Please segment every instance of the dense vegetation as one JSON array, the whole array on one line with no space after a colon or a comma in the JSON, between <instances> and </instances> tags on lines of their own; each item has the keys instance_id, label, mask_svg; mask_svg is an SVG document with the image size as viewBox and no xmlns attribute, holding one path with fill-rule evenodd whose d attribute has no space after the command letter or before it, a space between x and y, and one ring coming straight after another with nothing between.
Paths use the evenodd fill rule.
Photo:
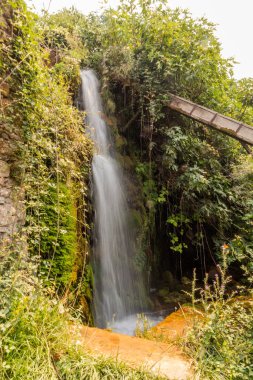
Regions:
<instances>
[{"instance_id":1,"label":"dense vegetation","mask_svg":"<svg viewBox=\"0 0 253 380\"><path fill-rule=\"evenodd\" d=\"M25 226L19 235L1 245L3 260L0 269L0 288L7 295L1 299L1 378L26 379L73 378L149 378L148 375L94 360L77 350L63 332L68 318L57 313L58 306L53 306L59 298L67 309L92 324L92 270L89 260L92 235L92 212L89 197L89 176L92 145L85 132L82 108L79 100L80 68L91 67L100 75L106 115L112 128L120 159L127 177L126 181L136 232L136 265L145 272L149 286L164 287L164 273L170 271L174 281L170 290L180 287L180 279L191 276L194 267L201 286L207 272L214 266L218 272L217 282L222 281L214 296L206 278L206 297L202 306L208 316L206 325L196 330L187 344L195 358L202 375L212 379L247 379L252 377L252 311L242 303L230 302L231 291L249 297L252 291L253 247L252 221L253 217L253 160L239 142L168 110L166 103L173 92L249 124L253 125L253 80L248 78L237 81L233 78L233 61L222 57L220 45L214 34L215 26L204 18L195 21L187 11L172 10L163 2L123 0L117 10L105 9L99 14L83 15L74 9L64 10L56 14L39 17L28 10L23 0L4 0L0 7L1 16L5 21L1 38L0 74L1 88L8 88L8 102L1 102L1 124L11 132L14 125L20 136L12 161L16 186L25 192ZM216 266L220 262L232 279L231 286ZM55 364L54 353L63 352L62 359ZM28 368L32 359L35 367Z\"/></svg>"},{"instance_id":2,"label":"dense vegetation","mask_svg":"<svg viewBox=\"0 0 253 380\"><path fill-rule=\"evenodd\" d=\"M7 2L3 11L10 12L10 19L12 30L6 30L1 60L1 76L9 86L10 95L8 107L3 109L3 124L11 129L13 124L20 128L20 140L13 159L16 167L13 175L25 192L26 223L25 230L27 237L29 254L39 259L40 275L46 284L55 286L61 295L68 293L80 286L79 277L90 276L89 267L85 268L85 259L88 253L87 224L83 216L87 207L86 201L89 166L92 148L91 143L83 132L83 116L73 105L73 97L79 82L78 60L73 58L64 50L55 51L59 65L50 56L49 41L44 34L44 28L37 26L38 18L28 11L24 3L20 1L15 3ZM85 278L83 278L83 288L78 291L78 296L85 295ZM72 77L68 78L67 73L72 70ZM75 86L72 81L76 81Z\"/></svg>"}]
</instances>

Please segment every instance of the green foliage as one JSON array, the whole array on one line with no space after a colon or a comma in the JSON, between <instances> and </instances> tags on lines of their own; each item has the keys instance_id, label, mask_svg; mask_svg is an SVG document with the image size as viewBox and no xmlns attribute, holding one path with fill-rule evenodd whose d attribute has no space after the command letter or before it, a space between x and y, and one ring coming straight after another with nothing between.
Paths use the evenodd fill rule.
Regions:
<instances>
[{"instance_id":1,"label":"green foliage","mask_svg":"<svg viewBox=\"0 0 253 380\"><path fill-rule=\"evenodd\" d=\"M94 277L92 267L90 264L87 264L85 268L85 276L82 281L81 284L82 289L81 292L85 297L88 301L92 302L92 292L94 285Z\"/></svg>"},{"instance_id":2,"label":"green foliage","mask_svg":"<svg viewBox=\"0 0 253 380\"><path fill-rule=\"evenodd\" d=\"M117 10L110 9L104 12L105 34L103 44L106 69L106 74L110 76L121 80L122 76L120 72L124 70L124 83L131 81L135 86L135 90L140 93L140 98L150 110L150 116L157 120L161 117L159 112L161 101L167 99L169 90L178 92L182 95L187 95L194 100L201 97L208 99L212 96L217 95L217 90L224 92L228 74L231 67L231 61L223 59L220 54L220 46L214 35L214 25L203 18L195 21L187 11L171 10L165 2L135 1L123 1ZM117 54L117 67L114 55Z\"/></svg>"},{"instance_id":3,"label":"green foliage","mask_svg":"<svg viewBox=\"0 0 253 380\"><path fill-rule=\"evenodd\" d=\"M212 231L214 244L218 247L225 237L230 240L237 230L233 215L245 213L245 204L238 199L234 190L234 182L230 175L232 167L243 153L238 143L184 118L177 117L176 124L171 122L164 109L164 102L169 99L169 92L174 92L234 117L241 118L250 123L252 119L252 108L249 88L251 84L250 79L237 82L232 78L232 60L225 60L221 55L220 45L214 35L215 26L203 18L194 20L187 11L171 10L165 2L134 1L122 1L118 9L104 10L102 17L94 15L82 16L75 10L65 10L49 17L49 23L58 28L63 28L80 39L90 54L89 63L101 73L104 85L102 92L114 94L117 108L120 113L120 123L125 126L132 116L135 120L128 128L128 137L136 142L141 140L140 160L136 169L137 176L143 183L143 192L151 224L162 210L166 208L169 214L181 214L190 219L189 227L197 237L196 223L203 233ZM213 231L213 224L217 227L218 233ZM121 96L124 92L124 105ZM242 113L236 113L240 108ZM192 242L198 243L198 238Z\"/></svg>"},{"instance_id":4,"label":"green foliage","mask_svg":"<svg viewBox=\"0 0 253 380\"><path fill-rule=\"evenodd\" d=\"M96 47L89 42L90 33L95 33L95 25L91 28L92 16L85 16L74 8L69 9L65 9L55 14L50 15L47 13L41 18L40 23L43 28L44 42L47 47L53 49L57 52L61 62L64 62L64 67L66 70L70 70L71 66L75 64L79 67L82 65L88 65L91 58L89 57L90 49ZM69 61L63 61L65 58Z\"/></svg>"},{"instance_id":5,"label":"green foliage","mask_svg":"<svg viewBox=\"0 0 253 380\"><path fill-rule=\"evenodd\" d=\"M237 194L237 185L232 174L235 166L245 159L245 153L239 143L195 122L167 111L165 105L170 92L178 94L230 116L252 123L253 110L250 93L251 79L236 82L233 77L232 65L234 61L222 58L220 45L214 34L215 26L204 18L194 20L188 11L170 9L165 1L152 2L148 1L123 0L117 9L105 9L102 16L87 16L85 29L83 21L80 25L81 35L85 37L85 45L91 53L90 63L101 75L103 82L103 93L113 93L120 125L127 126L121 130L126 134L129 144L134 144L135 154L139 161L136 167L136 173L142 184L143 196L149 217L151 239L163 232L157 229L157 220L161 220L160 225L165 225L168 215L180 215L189 220L184 226L184 232L170 223L166 225L168 250L184 253L201 245L206 252L209 244L217 257L221 244L232 239L239 234L238 224L243 225L242 215L248 213L251 194L242 199ZM95 26L96 35L91 31L92 19ZM246 178L241 183L246 186ZM62 12L58 17L64 17Z\"/></svg>"},{"instance_id":6,"label":"green foliage","mask_svg":"<svg viewBox=\"0 0 253 380\"><path fill-rule=\"evenodd\" d=\"M191 125L186 128L177 126L171 128L164 131L165 135L163 163L164 165L163 174L167 180L169 195L169 208L171 213L177 215L183 215L187 220L186 231L196 230L196 223L204 234L215 226L215 238L217 241L216 245L221 245L225 235L229 239L237 228L237 221L235 216L241 214L246 211L248 207L245 198L239 198L237 191L237 187L233 177L228 174L233 172L232 164L238 163L238 153L229 158L230 152L227 157L227 162L224 162L223 153L220 147L215 142L215 146L211 141L203 141L202 132ZM178 240L182 235L182 231L177 231Z\"/></svg>"},{"instance_id":7,"label":"green foliage","mask_svg":"<svg viewBox=\"0 0 253 380\"><path fill-rule=\"evenodd\" d=\"M57 285L68 285L71 281L71 276L75 261L78 248L77 243L75 205L71 198L71 194L65 184L59 184L59 193L57 193L57 189L54 183L48 183L49 188L43 200L44 205L41 215L41 229L40 240L34 244L35 251L39 251L42 259L41 266L41 275L44 271L44 276L54 278Z\"/></svg>"},{"instance_id":8,"label":"green foliage","mask_svg":"<svg viewBox=\"0 0 253 380\"><path fill-rule=\"evenodd\" d=\"M143 370L129 368L122 363L107 358L94 356L86 349L79 332L78 320L70 319L66 308L56 298L50 299L43 290L34 273L37 266L36 262L31 262L26 255L18 253L13 247L7 247L1 252L0 273L0 287L2 296L0 302L1 309L0 320L0 378L4 380L10 379L17 380L21 379L34 380L63 379L68 380L81 379L100 380L105 379L112 380L116 379L135 380L163 380ZM16 241L20 248L21 242ZM73 327L71 332L70 325Z\"/></svg>"},{"instance_id":9,"label":"green foliage","mask_svg":"<svg viewBox=\"0 0 253 380\"><path fill-rule=\"evenodd\" d=\"M149 266L160 261L155 245L162 242L161 263L168 253L180 253L180 260L201 247L205 254L214 252L215 258L224 261L225 267L221 272L221 279L211 286L205 280L205 288L201 293L200 302L206 314L204 323L196 325L186 343L203 377L213 379L244 379L252 377L252 309L247 307L247 302L230 299L225 291L228 281L225 274L226 265L241 267L246 287L252 287L253 238L252 233L252 159L248 159L239 143L186 118L167 111L165 106L170 92L175 93L250 124L253 120L252 79L233 80L232 60L222 58L220 45L214 34L215 26L203 18L194 20L188 11L171 10L165 1L137 0L123 0L117 9L105 9L101 15L91 14L85 17L73 8L39 18L28 10L23 0L2 0L1 15L6 14L9 24L1 41L0 82L10 88L9 104L1 105L1 119L10 134L16 129L20 132L19 149L10 161L17 162L15 179L25 191L27 252L23 241L1 253L0 274L0 288L4 295L1 299L0 329L1 333L1 378L23 379L150 379L154 377L142 372L132 370L103 358L95 359L77 348L68 334L69 322L65 307L59 315L59 303L45 295L37 278L37 273L45 283L56 286L60 294L72 301L78 312L86 313L92 298L93 273L88 261L88 238L90 228L85 217L88 210L87 198L90 160L93 148L83 129L83 114L73 107L73 97L77 96L80 80L80 66L90 66L97 70L103 81L102 93L111 99L111 110L116 112L120 132L126 136L136 161L135 175L141 188L140 197L145 207L139 205L138 224L136 267L145 270L147 251L149 256ZM227 242L226 256L220 254L220 245ZM144 334L149 324L144 320ZM197 302L193 288L193 302Z\"/></svg>"},{"instance_id":10,"label":"green foliage","mask_svg":"<svg viewBox=\"0 0 253 380\"><path fill-rule=\"evenodd\" d=\"M252 288L253 278L253 269L252 264L253 260L253 244L252 246L253 238L252 230L253 218L253 190L252 186L253 174L253 161L251 156L246 159L242 160L239 164L234 167L233 174L237 198L241 200L245 206L245 213L240 214L239 211L235 216L236 221L240 227L238 232L229 243L230 251L229 259L231 264L235 262L240 265L244 275L244 279L248 285Z\"/></svg>"},{"instance_id":11,"label":"green foliage","mask_svg":"<svg viewBox=\"0 0 253 380\"><path fill-rule=\"evenodd\" d=\"M137 176L142 183L142 186L143 194L148 205L150 209L154 207L157 202L158 198L156 183L155 182L152 178L152 173L153 169L149 164L143 163L139 163L136 167L136 172Z\"/></svg>"},{"instance_id":12,"label":"green foliage","mask_svg":"<svg viewBox=\"0 0 253 380\"><path fill-rule=\"evenodd\" d=\"M186 243L183 242L183 239L185 231L189 228L189 224L190 220L182 214L178 214L178 215L173 214L168 217L168 218L166 222L170 225L173 226L173 231L169 232L170 240L171 244L170 249L175 252L182 253L183 253L183 250L188 248Z\"/></svg>"},{"instance_id":13,"label":"green foliage","mask_svg":"<svg viewBox=\"0 0 253 380\"><path fill-rule=\"evenodd\" d=\"M88 225L84 216L88 206L86 202L87 186L92 146L84 132L83 121L83 114L73 106L72 94L76 93L80 78L79 65L81 57L77 57L78 43L76 47L70 34L64 29L51 27L27 10L24 1L5 1L8 22L14 32L6 37L1 62L1 76L10 89L11 103L4 109L3 122L10 134L14 125L20 136L19 149L15 158L18 174L14 178L20 181L20 185L25 192L26 220L26 233L31 256L40 257L40 275L47 282L53 283L61 294L77 288L78 282L83 280L87 253L87 235Z\"/></svg>"},{"instance_id":14,"label":"green foliage","mask_svg":"<svg viewBox=\"0 0 253 380\"><path fill-rule=\"evenodd\" d=\"M195 310L201 314L200 310L204 310L202 322L198 320L185 339L186 351L193 358L201 379L216 379L220 380L231 379L247 379L251 378L253 374L252 370L253 356L252 344L253 338L253 322L252 301L252 297L238 297L234 298L234 294L228 296L227 291L230 279L226 274L227 266L227 258L228 252L225 247L222 254L223 260L223 266L220 270L220 278L217 276L212 285L208 285L208 277L205 278L204 288L200 290L200 297L196 299L196 292L199 293L199 289L195 287L196 283L194 281L192 296L194 308L197 304L202 308Z\"/></svg>"}]
</instances>

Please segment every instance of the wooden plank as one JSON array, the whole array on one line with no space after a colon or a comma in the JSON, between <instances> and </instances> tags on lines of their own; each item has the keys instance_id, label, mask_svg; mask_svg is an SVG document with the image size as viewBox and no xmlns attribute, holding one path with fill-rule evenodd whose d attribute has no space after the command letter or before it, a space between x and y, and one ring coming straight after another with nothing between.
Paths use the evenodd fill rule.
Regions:
<instances>
[{"instance_id":1,"label":"wooden plank","mask_svg":"<svg viewBox=\"0 0 253 380\"><path fill-rule=\"evenodd\" d=\"M171 99L168 105L170 108L195 120L211 127L220 131L230 136L243 142L253 146L253 127L231 118L218 113L214 111L185 99L171 94Z\"/></svg>"}]
</instances>

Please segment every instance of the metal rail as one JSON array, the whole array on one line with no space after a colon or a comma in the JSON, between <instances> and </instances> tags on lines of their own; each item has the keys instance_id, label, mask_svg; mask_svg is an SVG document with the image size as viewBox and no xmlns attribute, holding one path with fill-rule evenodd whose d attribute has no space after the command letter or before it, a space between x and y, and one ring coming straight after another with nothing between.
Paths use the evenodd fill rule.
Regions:
<instances>
[{"instance_id":1,"label":"metal rail","mask_svg":"<svg viewBox=\"0 0 253 380\"><path fill-rule=\"evenodd\" d=\"M171 99L168 106L172 109L193 119L218 130L242 142L253 146L253 127L231 118L218 113L214 111L204 107L185 99L171 94Z\"/></svg>"}]
</instances>

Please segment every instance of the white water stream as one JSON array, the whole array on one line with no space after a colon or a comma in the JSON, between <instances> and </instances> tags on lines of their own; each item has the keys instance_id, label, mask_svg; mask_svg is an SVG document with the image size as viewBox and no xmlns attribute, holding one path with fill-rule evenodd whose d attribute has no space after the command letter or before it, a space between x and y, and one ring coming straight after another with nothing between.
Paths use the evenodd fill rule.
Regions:
<instances>
[{"instance_id":1,"label":"white water stream","mask_svg":"<svg viewBox=\"0 0 253 380\"><path fill-rule=\"evenodd\" d=\"M103 118L103 111L99 89L99 82L93 70L84 70L82 74L82 91L84 107L87 115L86 119L91 137L95 143L96 153L93 158L92 169L94 192L95 224L94 263L94 304L95 324L99 327L107 327L129 315L133 314L141 309L141 301L136 280L142 282L142 278L136 279L132 266L132 261L134 245L131 231L129 227L129 211L124 190L122 172L114 157L114 149L109 130Z\"/></svg>"},{"instance_id":2,"label":"white water stream","mask_svg":"<svg viewBox=\"0 0 253 380\"><path fill-rule=\"evenodd\" d=\"M94 190L95 227L94 258L93 266L94 274L94 307L95 325L102 328L108 327L117 332L133 335L137 324L142 325L144 317L138 322L137 313L142 312L145 295L142 275L134 270L133 260L135 247L133 235L130 226L129 210L124 189L124 184L122 171L114 157L114 148L109 129L104 120L99 81L92 70L84 70L82 74L82 93L84 108L86 112L86 121L90 135L95 144L96 152L93 158L92 171ZM162 319L161 315L154 313L148 313L148 323L151 327Z\"/></svg>"}]
</instances>

